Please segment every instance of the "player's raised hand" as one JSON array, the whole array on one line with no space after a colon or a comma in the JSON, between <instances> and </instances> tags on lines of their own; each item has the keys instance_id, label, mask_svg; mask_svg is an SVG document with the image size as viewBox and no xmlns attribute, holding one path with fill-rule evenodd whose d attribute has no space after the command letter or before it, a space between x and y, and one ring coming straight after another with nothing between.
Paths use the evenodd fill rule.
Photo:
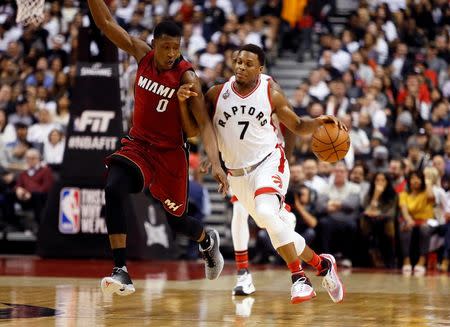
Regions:
<instances>
[{"instance_id":1,"label":"player's raised hand","mask_svg":"<svg viewBox=\"0 0 450 327\"><path fill-rule=\"evenodd\" d=\"M197 92L191 91L191 88L195 85L192 83L187 83L180 86L177 92L177 96L179 101L182 102L186 101L188 99L193 96L198 96Z\"/></svg>"},{"instance_id":2,"label":"player's raised hand","mask_svg":"<svg viewBox=\"0 0 450 327\"><path fill-rule=\"evenodd\" d=\"M322 115L316 118L322 125L325 124L333 123L337 125L339 128L340 129L344 129L342 130L348 131L347 127L339 120L334 116L328 115Z\"/></svg>"},{"instance_id":3,"label":"player's raised hand","mask_svg":"<svg viewBox=\"0 0 450 327\"><path fill-rule=\"evenodd\" d=\"M227 177L225 173L220 165L212 165L212 176L215 178L219 185L218 192L222 193L223 197L224 196L228 193L229 187Z\"/></svg>"}]
</instances>

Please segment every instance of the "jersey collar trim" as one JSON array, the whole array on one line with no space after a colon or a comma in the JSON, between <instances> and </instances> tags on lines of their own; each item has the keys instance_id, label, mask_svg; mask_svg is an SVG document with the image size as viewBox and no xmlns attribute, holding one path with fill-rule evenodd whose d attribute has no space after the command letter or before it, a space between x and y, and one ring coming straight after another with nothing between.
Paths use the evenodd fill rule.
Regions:
<instances>
[{"instance_id":1,"label":"jersey collar trim","mask_svg":"<svg viewBox=\"0 0 450 327\"><path fill-rule=\"evenodd\" d=\"M239 92L235 86L235 82L234 80L231 84L231 87L234 93L240 97L240 98L244 99L248 97L256 91L260 85L261 81L261 78L258 78L258 81L253 89L248 93L244 95L240 93Z\"/></svg>"}]
</instances>

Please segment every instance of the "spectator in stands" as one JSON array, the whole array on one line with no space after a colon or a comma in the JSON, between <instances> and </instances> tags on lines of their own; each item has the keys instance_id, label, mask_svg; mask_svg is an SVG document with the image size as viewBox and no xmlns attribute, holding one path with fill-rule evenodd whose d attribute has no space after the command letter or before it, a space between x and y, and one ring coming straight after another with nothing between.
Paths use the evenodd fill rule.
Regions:
<instances>
[{"instance_id":1,"label":"spectator in stands","mask_svg":"<svg viewBox=\"0 0 450 327\"><path fill-rule=\"evenodd\" d=\"M330 90L331 94L328 97L326 101L326 115L332 115L336 116L340 118L344 117L349 111L350 107L350 102L346 95L346 90L345 85L341 79L337 79L330 82Z\"/></svg>"},{"instance_id":2,"label":"spectator in stands","mask_svg":"<svg viewBox=\"0 0 450 327\"><path fill-rule=\"evenodd\" d=\"M47 140L50 133L56 126L52 121L52 117L49 111L45 107L37 112L38 122L29 127L27 136L27 140L31 143L43 144Z\"/></svg>"},{"instance_id":3,"label":"spectator in stands","mask_svg":"<svg viewBox=\"0 0 450 327\"><path fill-rule=\"evenodd\" d=\"M449 104L447 101L441 100L434 104L432 108L431 115L432 134L438 137L443 141L450 133L450 115Z\"/></svg>"},{"instance_id":4,"label":"spectator in stands","mask_svg":"<svg viewBox=\"0 0 450 327\"><path fill-rule=\"evenodd\" d=\"M348 267L352 267L353 248L357 230L357 221L359 214L360 199L359 198L359 187L348 181L348 174L346 166L341 162L337 162L334 167L332 177L332 182L324 192L320 194L317 203L317 212L323 216L319 221L319 228L320 232L319 237L322 249L325 253L335 253L342 250L343 256L342 265ZM338 248L331 248L334 246Z\"/></svg>"},{"instance_id":5,"label":"spectator in stands","mask_svg":"<svg viewBox=\"0 0 450 327\"><path fill-rule=\"evenodd\" d=\"M208 68L214 70L218 64L219 64L224 61L224 57L222 54L218 53L217 45L213 42L209 42L206 48L206 52L202 53L199 58L199 65L204 68Z\"/></svg>"},{"instance_id":6,"label":"spectator in stands","mask_svg":"<svg viewBox=\"0 0 450 327\"><path fill-rule=\"evenodd\" d=\"M404 274L411 274L412 270L411 254L411 250L418 250L419 254L419 258L414 268L414 274L418 276L423 276L426 271L425 265L426 261L426 255L429 249L430 238L434 229L428 223L429 220L434 218L434 211L433 209L435 201L431 180L424 178L424 174L420 171L412 171L407 178L408 187L408 191L400 193L399 202L402 216L400 230L400 237L403 256L403 265L402 270ZM418 248L412 244L412 234L414 228L419 231L419 243Z\"/></svg>"},{"instance_id":7,"label":"spectator in stands","mask_svg":"<svg viewBox=\"0 0 450 327\"><path fill-rule=\"evenodd\" d=\"M411 140L413 141L408 142L408 152L407 157L405 161L406 165L406 172L407 174L413 171L417 170L421 170L428 165L429 159L429 155L423 151L421 147L416 140Z\"/></svg>"},{"instance_id":8,"label":"spectator in stands","mask_svg":"<svg viewBox=\"0 0 450 327\"><path fill-rule=\"evenodd\" d=\"M323 179L327 183L329 183L329 179L331 175L333 169L333 165L331 163L324 161L319 161L318 164L318 170L317 175Z\"/></svg>"},{"instance_id":9,"label":"spectator in stands","mask_svg":"<svg viewBox=\"0 0 450 327\"><path fill-rule=\"evenodd\" d=\"M396 193L400 193L406 190L407 182L405 178L405 165L402 159L396 158L390 159L388 171L390 179L392 182L392 184Z\"/></svg>"},{"instance_id":10,"label":"spectator in stands","mask_svg":"<svg viewBox=\"0 0 450 327\"><path fill-rule=\"evenodd\" d=\"M370 143L366 132L353 124L352 115L346 114L341 119L348 129L350 140L351 138L351 147L354 152L355 159L360 159L364 158L368 156L370 152Z\"/></svg>"},{"instance_id":11,"label":"spectator in stands","mask_svg":"<svg viewBox=\"0 0 450 327\"><path fill-rule=\"evenodd\" d=\"M225 12L222 8L218 6L218 0L209 0L209 6L203 9L203 37L209 42L213 34L221 30L225 24L226 21Z\"/></svg>"},{"instance_id":12,"label":"spectator in stands","mask_svg":"<svg viewBox=\"0 0 450 327\"><path fill-rule=\"evenodd\" d=\"M367 181L368 171L367 167L362 163L356 163L354 167L352 169L349 176L349 180L353 183L359 186L360 190L359 195L360 195L361 205L366 197L366 196L369 191L370 183Z\"/></svg>"},{"instance_id":13,"label":"spectator in stands","mask_svg":"<svg viewBox=\"0 0 450 327\"><path fill-rule=\"evenodd\" d=\"M7 168L21 170L25 169L25 155L26 151L32 147L31 143L27 141L28 126L20 122L15 124L16 132L16 139L12 142L6 144L5 148L6 160Z\"/></svg>"},{"instance_id":14,"label":"spectator in stands","mask_svg":"<svg viewBox=\"0 0 450 327\"><path fill-rule=\"evenodd\" d=\"M61 97L60 97L57 103L56 114L53 118L54 123L60 126L65 130L66 130L69 122L70 116L69 108L70 104L70 100L68 94L65 94Z\"/></svg>"},{"instance_id":15,"label":"spectator in stands","mask_svg":"<svg viewBox=\"0 0 450 327\"><path fill-rule=\"evenodd\" d=\"M8 116L8 122L14 125L17 123L21 123L27 126L33 125L34 121L30 111L30 107L28 101L25 97L21 96L17 99L16 106L16 112Z\"/></svg>"},{"instance_id":16,"label":"spectator in stands","mask_svg":"<svg viewBox=\"0 0 450 327\"><path fill-rule=\"evenodd\" d=\"M296 225L295 230L305 238L306 244L311 245L316 237L316 233L315 229L318 221L316 217L317 193L313 190L302 184L297 190L293 192L294 198L293 204L291 207L292 212L296 217Z\"/></svg>"},{"instance_id":17,"label":"spectator in stands","mask_svg":"<svg viewBox=\"0 0 450 327\"><path fill-rule=\"evenodd\" d=\"M2 110L8 114L14 112L14 105L12 97L12 88L9 84L5 84L0 87L0 110Z\"/></svg>"},{"instance_id":18,"label":"spectator in stands","mask_svg":"<svg viewBox=\"0 0 450 327\"><path fill-rule=\"evenodd\" d=\"M373 149L372 156L372 160L369 161L368 164L369 171L374 172L387 172L388 170L388 166L389 152L385 145L378 145Z\"/></svg>"},{"instance_id":19,"label":"spectator in stands","mask_svg":"<svg viewBox=\"0 0 450 327\"><path fill-rule=\"evenodd\" d=\"M321 177L317 175L318 171L317 165L317 161L314 159L307 159L303 162L302 166L305 177L304 184L314 190L319 194L325 193L328 188L328 183Z\"/></svg>"},{"instance_id":20,"label":"spectator in stands","mask_svg":"<svg viewBox=\"0 0 450 327\"><path fill-rule=\"evenodd\" d=\"M57 168L58 166L62 164L65 147L65 140L63 132L59 128L55 128L50 131L47 138L44 143L43 150L43 161L49 165L53 168Z\"/></svg>"},{"instance_id":21,"label":"spectator in stands","mask_svg":"<svg viewBox=\"0 0 450 327\"><path fill-rule=\"evenodd\" d=\"M360 222L362 234L369 243L369 252L372 262L375 266L379 266L383 262L385 267L394 268L395 230L395 221L397 214L397 196L390 179L387 173L377 172L372 179L368 193L365 197L363 203L364 212ZM380 254L382 254L382 261L380 255Z\"/></svg>"},{"instance_id":22,"label":"spectator in stands","mask_svg":"<svg viewBox=\"0 0 450 327\"><path fill-rule=\"evenodd\" d=\"M48 193L53 185L54 179L51 169L42 163L39 151L35 149L28 149L25 155L26 165L27 169L18 175L15 190L15 202L19 203L24 210L32 210L33 212L35 221L39 224L42 210L46 202ZM31 231L36 232L36 229Z\"/></svg>"},{"instance_id":23,"label":"spectator in stands","mask_svg":"<svg viewBox=\"0 0 450 327\"><path fill-rule=\"evenodd\" d=\"M14 125L8 123L8 120L5 111L0 109L0 140L5 144L10 142L14 140L15 138L15 130Z\"/></svg>"},{"instance_id":24,"label":"spectator in stands","mask_svg":"<svg viewBox=\"0 0 450 327\"><path fill-rule=\"evenodd\" d=\"M309 95L320 101L324 101L324 99L328 96L330 92L328 87L326 83L323 79L319 70L315 70L310 73L309 80L310 85L309 90Z\"/></svg>"}]
</instances>

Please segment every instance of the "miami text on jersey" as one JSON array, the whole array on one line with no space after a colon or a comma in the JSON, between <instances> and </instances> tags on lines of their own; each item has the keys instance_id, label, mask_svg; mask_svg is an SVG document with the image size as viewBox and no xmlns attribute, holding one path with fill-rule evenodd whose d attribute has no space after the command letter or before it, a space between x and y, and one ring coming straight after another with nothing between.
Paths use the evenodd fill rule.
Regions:
<instances>
[{"instance_id":1,"label":"miami text on jersey","mask_svg":"<svg viewBox=\"0 0 450 327\"><path fill-rule=\"evenodd\" d=\"M175 89L168 87L153 81L152 80L142 76L139 76L138 85L140 87L148 91L166 98L172 98L173 94L175 93Z\"/></svg>"}]
</instances>

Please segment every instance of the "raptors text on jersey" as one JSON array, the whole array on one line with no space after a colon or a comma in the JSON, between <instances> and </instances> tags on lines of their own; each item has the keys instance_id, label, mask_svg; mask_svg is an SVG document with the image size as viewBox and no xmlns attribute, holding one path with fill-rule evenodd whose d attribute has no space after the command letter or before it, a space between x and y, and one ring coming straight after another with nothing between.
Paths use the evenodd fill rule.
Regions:
<instances>
[{"instance_id":1,"label":"raptors text on jersey","mask_svg":"<svg viewBox=\"0 0 450 327\"><path fill-rule=\"evenodd\" d=\"M272 107L269 94L270 90L268 79L259 78L255 88L245 96L240 95L235 86L235 81L230 80L223 85L217 99L214 113L213 122L217 136L219 149L226 166L229 169L236 169L250 166L259 162L276 148L278 141L274 126L271 123Z\"/></svg>"}]
</instances>

